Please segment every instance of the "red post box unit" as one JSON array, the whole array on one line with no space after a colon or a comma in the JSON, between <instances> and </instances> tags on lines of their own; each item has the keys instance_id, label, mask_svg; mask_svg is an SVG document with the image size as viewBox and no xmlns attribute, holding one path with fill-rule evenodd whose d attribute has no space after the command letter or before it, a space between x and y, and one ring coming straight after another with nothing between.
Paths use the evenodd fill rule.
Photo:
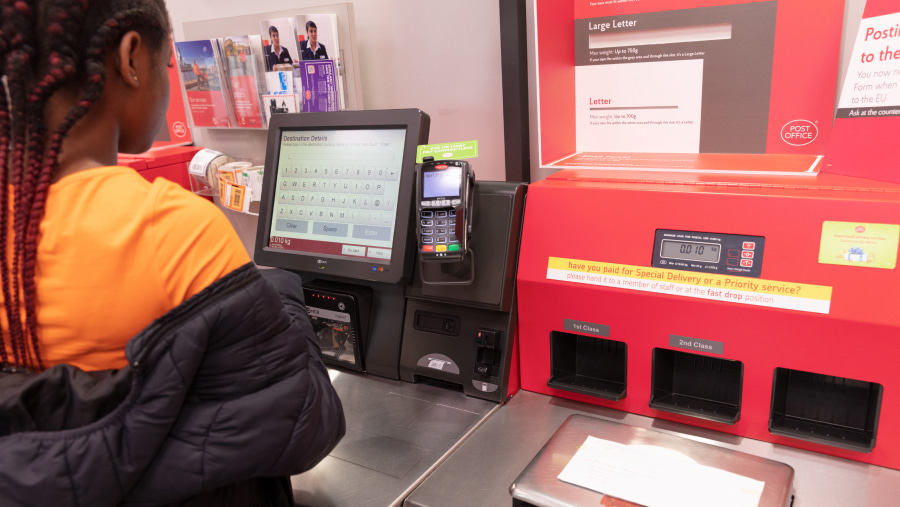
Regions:
<instances>
[{"instance_id":1,"label":"red post box unit","mask_svg":"<svg viewBox=\"0 0 900 507\"><path fill-rule=\"evenodd\" d=\"M172 146L152 150L138 155L119 155L119 165L130 167L136 170L146 179L151 182L158 177L162 177L178 184L191 191L188 169L188 166L194 155L203 148L194 146Z\"/></svg>"},{"instance_id":2,"label":"red post box unit","mask_svg":"<svg viewBox=\"0 0 900 507\"><path fill-rule=\"evenodd\" d=\"M900 185L829 175L779 176L597 171L562 171L529 187L518 275L521 385L523 389L879 465L900 469L900 275L896 266L900 218Z\"/></svg>"}]
</instances>

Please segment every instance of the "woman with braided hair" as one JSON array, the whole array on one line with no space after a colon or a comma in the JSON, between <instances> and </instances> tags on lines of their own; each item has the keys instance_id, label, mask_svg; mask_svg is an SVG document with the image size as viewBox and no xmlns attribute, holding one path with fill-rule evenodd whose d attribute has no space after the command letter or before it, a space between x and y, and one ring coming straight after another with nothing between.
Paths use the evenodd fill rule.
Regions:
<instances>
[{"instance_id":1,"label":"woman with braided hair","mask_svg":"<svg viewBox=\"0 0 900 507\"><path fill-rule=\"evenodd\" d=\"M302 297L299 277L279 270L257 271L226 218L212 205L162 178L150 184L129 168L116 166L117 153L140 153L149 148L164 119L169 95L167 67L171 59L170 28L163 0L0 0L0 161L0 253L0 328L0 505L293 505L289 476L311 468L335 446L344 433L343 411L323 366Z\"/></svg>"}]
</instances>

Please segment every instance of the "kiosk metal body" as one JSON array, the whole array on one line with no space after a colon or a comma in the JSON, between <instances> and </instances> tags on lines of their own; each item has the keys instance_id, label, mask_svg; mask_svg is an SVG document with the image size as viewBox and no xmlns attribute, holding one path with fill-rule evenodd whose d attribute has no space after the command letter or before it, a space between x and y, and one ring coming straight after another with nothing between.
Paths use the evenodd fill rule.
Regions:
<instances>
[{"instance_id":1,"label":"kiosk metal body","mask_svg":"<svg viewBox=\"0 0 900 507\"><path fill-rule=\"evenodd\" d=\"M824 221L900 224L900 186L820 173L816 176L777 176L601 171L563 171L531 186L523 236L518 283L521 371L523 389L879 465L900 469L900 370L896 365L900 327L900 271L819 263ZM764 238L765 252L752 260L761 273L736 276L708 275L698 271L652 268L659 255L658 230L740 236ZM717 289L701 281L717 276L734 284L772 282L800 302L811 286L820 292L796 308L778 307L780 298L761 293L753 302L725 298L748 291ZM575 260L571 279L556 280L559 264ZM578 266L601 263L611 272L583 273ZM645 279L633 277L641 269L649 273ZM631 269L630 279L615 270Z\"/></svg>"},{"instance_id":2,"label":"kiosk metal body","mask_svg":"<svg viewBox=\"0 0 900 507\"><path fill-rule=\"evenodd\" d=\"M516 347L517 316L515 294L515 277L527 185L521 183L477 181L474 187L474 214L470 245L471 259L453 264L419 261L411 283L407 288L407 302L400 359L400 378L409 381L435 381L458 387L468 395L498 402L504 401L519 389L518 358ZM471 280L466 284L456 283L458 279Z\"/></svg>"}]
</instances>

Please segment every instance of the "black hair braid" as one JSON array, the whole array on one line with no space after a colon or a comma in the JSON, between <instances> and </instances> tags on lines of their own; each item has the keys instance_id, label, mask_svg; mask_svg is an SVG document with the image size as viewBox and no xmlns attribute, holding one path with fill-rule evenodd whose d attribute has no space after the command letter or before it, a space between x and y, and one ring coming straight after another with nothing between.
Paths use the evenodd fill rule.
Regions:
<instances>
[{"instance_id":1,"label":"black hair braid","mask_svg":"<svg viewBox=\"0 0 900 507\"><path fill-rule=\"evenodd\" d=\"M6 165L10 152L10 122L9 105L5 85L0 87L0 158L4 163L4 170L0 171L0 188L7 188L7 177ZM4 2L0 7L0 14L3 14L3 22L0 22L0 73L0 78L5 78L6 58L9 46L8 37L10 32L6 25L7 7ZM8 281L8 267L6 262L0 262L0 272L4 301L10 301ZM6 256L7 213L0 213L0 252ZM5 343L0 342L0 364L5 365L9 363ZM8 209L7 192L0 192L0 209ZM11 312L7 310L8 319Z\"/></svg>"},{"instance_id":2,"label":"black hair braid","mask_svg":"<svg viewBox=\"0 0 900 507\"><path fill-rule=\"evenodd\" d=\"M46 199L51 179L58 165L58 156L64 138L68 132L80 119L84 117L103 93L105 82L105 67L103 59L108 51L116 46L122 35L129 31L155 23L159 26L159 18L139 10L120 12L104 23L92 38L87 52L88 58L84 65L87 71L87 84L80 100L56 129L50 142L46 156L46 160L40 171L37 183L24 237L24 252L26 260L23 264L23 275L25 303L27 320L26 330L36 339L36 304L34 275L37 264L31 260L36 258L39 224L45 210ZM38 362L40 363L39 348L35 347Z\"/></svg>"},{"instance_id":3,"label":"black hair braid","mask_svg":"<svg viewBox=\"0 0 900 507\"><path fill-rule=\"evenodd\" d=\"M23 186L21 210L29 210L33 207L34 193L33 189L43 164L46 128L43 118L43 108L50 96L76 77L78 54L75 50L78 46L77 31L64 29L66 25L75 26L83 26L86 12L82 9L72 8L72 2L67 0L46 1L40 16L39 25L44 26L46 34L37 41L38 54L47 54L46 60L38 62L41 68L36 69L34 84L29 93L26 114L30 127L29 143L30 163L22 182Z\"/></svg>"},{"instance_id":4,"label":"black hair braid","mask_svg":"<svg viewBox=\"0 0 900 507\"><path fill-rule=\"evenodd\" d=\"M40 178L43 171L46 140L46 128L43 116L44 105L51 96L77 76L77 40L75 31L65 29L66 25L83 27L85 15L84 9L72 8L71 1L57 1L45 2L37 25L46 27L46 34L37 45L39 54L47 54L46 60L39 62L33 80L37 82L30 89L25 108L29 131L29 164L22 177L20 191L15 194L20 198L14 208L16 223L24 226L24 235L18 227L14 245L17 262L22 270L23 294L25 298L26 320L23 339L30 335L33 347L24 347L34 355L32 363L42 367L40 349L37 344L34 277L36 248L36 238L33 245L29 244L29 235L37 233L36 229L42 215L35 216L35 202L44 202L46 198L45 192L35 190L49 187L49 176L44 183ZM49 150L47 155L55 158L57 150Z\"/></svg>"},{"instance_id":5,"label":"black hair braid","mask_svg":"<svg viewBox=\"0 0 900 507\"><path fill-rule=\"evenodd\" d=\"M7 161L9 154L9 122L8 103L4 86L0 88L0 160ZM4 302L10 302L8 282L8 265L4 262L0 262L0 282L2 286ZM0 228L2 232L0 236L0 253L6 254L6 230L8 226L6 213L0 213ZM0 365L5 365L9 363L5 344L0 340ZM7 192L0 192L0 207L6 209L8 205ZM0 170L0 187L7 187L6 171L4 166L4 170ZM2 39L2 33L0 33L0 59L5 53L6 46Z\"/></svg>"},{"instance_id":6,"label":"black hair braid","mask_svg":"<svg viewBox=\"0 0 900 507\"><path fill-rule=\"evenodd\" d=\"M0 89L0 159L4 164L4 170L0 172L0 188L7 188L7 176L6 166L10 152L10 116L5 83ZM8 40L10 34L12 33L7 25L7 13L8 7L4 1L0 6L0 14L2 14L2 21L0 21L0 79L5 78L6 59L10 44ZM5 256L6 250L7 217L6 213L0 213L0 250ZM4 301L9 301L8 272L6 262L0 262L0 272ZM5 343L0 343L0 364L5 365L9 363ZM8 209L7 192L0 192L0 209Z\"/></svg>"},{"instance_id":7,"label":"black hair braid","mask_svg":"<svg viewBox=\"0 0 900 507\"><path fill-rule=\"evenodd\" d=\"M17 187L20 183L26 156L27 123L25 109L15 106L26 102L26 93L25 84L30 78L29 71L35 49L34 45L35 33L34 27L35 1L3 0L3 33L7 43L4 58L3 74L6 79L6 87L9 94L8 143L11 154L4 161L9 167L13 177L13 186ZM28 364L24 335L20 317L19 293L20 289L19 269L21 251L14 251L12 259L7 259L7 249L2 250L4 275L12 271L12 288L4 284L5 305L9 324L10 337L15 363L21 365ZM3 201L7 203L0 212L3 216L2 243L5 248L8 244L8 184L0 190L4 195ZM14 219L15 234L19 234L20 222ZM15 193L16 208L20 200L20 192ZM2 178L6 179L8 175L4 174Z\"/></svg>"},{"instance_id":8,"label":"black hair braid","mask_svg":"<svg viewBox=\"0 0 900 507\"><path fill-rule=\"evenodd\" d=\"M138 31L155 50L161 48L169 33L167 13L162 0L0 0L4 18L0 24L0 57L10 93L10 102L3 99L0 117L0 133L7 156L2 158L12 176L14 192L13 221L13 258L2 258L0 273L3 277L3 292L15 365L33 369L43 369L37 333L35 273L40 221L43 217L50 184L56 171L63 141L73 126L86 115L103 94L106 81L105 60L110 51L115 49L124 34L131 30ZM48 99L62 87L78 85L82 96L60 124L52 127L53 134L47 140L44 111ZM9 240L7 231L9 220L8 185L4 174L0 179L0 251L5 253ZM1 359L6 366L10 362L3 345ZM25 309L25 327L21 323L20 310L23 302ZM42 33L38 43L34 43L36 33ZM25 301L19 301L20 289Z\"/></svg>"}]
</instances>

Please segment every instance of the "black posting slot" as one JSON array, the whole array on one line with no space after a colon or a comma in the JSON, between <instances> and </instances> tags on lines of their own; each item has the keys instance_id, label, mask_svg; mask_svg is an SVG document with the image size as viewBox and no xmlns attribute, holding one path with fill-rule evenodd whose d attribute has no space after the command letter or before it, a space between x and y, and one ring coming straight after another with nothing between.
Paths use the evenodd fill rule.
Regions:
<instances>
[{"instance_id":1,"label":"black posting slot","mask_svg":"<svg viewBox=\"0 0 900 507\"><path fill-rule=\"evenodd\" d=\"M460 328L460 318L456 316L436 314L417 310L415 313L413 327L417 330L451 336L458 336Z\"/></svg>"},{"instance_id":2,"label":"black posting slot","mask_svg":"<svg viewBox=\"0 0 900 507\"><path fill-rule=\"evenodd\" d=\"M547 384L549 387L616 401L626 398L627 345L623 342L596 337L555 331L550 333L551 347L551 376Z\"/></svg>"},{"instance_id":3,"label":"black posting slot","mask_svg":"<svg viewBox=\"0 0 900 507\"><path fill-rule=\"evenodd\" d=\"M657 348L653 349L650 408L733 425L740 419L742 393L743 365L740 361L717 358L685 352Z\"/></svg>"},{"instance_id":4,"label":"black posting slot","mask_svg":"<svg viewBox=\"0 0 900 507\"><path fill-rule=\"evenodd\" d=\"M464 391L462 384L457 383L435 378L422 375L414 374L413 379L414 383L420 383L446 389L463 393Z\"/></svg>"},{"instance_id":5,"label":"black posting slot","mask_svg":"<svg viewBox=\"0 0 900 507\"><path fill-rule=\"evenodd\" d=\"M776 368L774 372L772 402L769 423L770 433L861 452L869 452L875 447L876 437L883 387L876 383L782 368Z\"/></svg>"}]
</instances>

